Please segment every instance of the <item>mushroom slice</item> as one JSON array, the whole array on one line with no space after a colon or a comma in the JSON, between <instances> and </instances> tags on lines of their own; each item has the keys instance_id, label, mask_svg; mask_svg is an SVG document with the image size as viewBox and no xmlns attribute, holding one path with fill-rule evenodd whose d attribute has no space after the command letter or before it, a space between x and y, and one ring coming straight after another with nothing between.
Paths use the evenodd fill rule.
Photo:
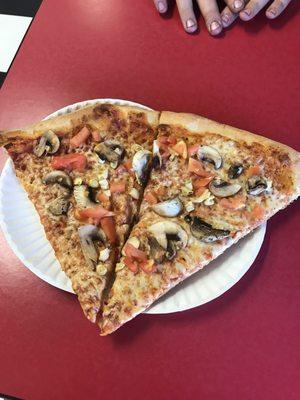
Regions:
<instances>
[{"instance_id":1,"label":"mushroom slice","mask_svg":"<svg viewBox=\"0 0 300 400\"><path fill-rule=\"evenodd\" d=\"M210 146L205 145L201 145L198 150L197 155L198 159L204 161L211 163L214 165L215 169L217 169L221 168L222 164L222 158L219 152L214 148Z\"/></svg>"},{"instance_id":2,"label":"mushroom slice","mask_svg":"<svg viewBox=\"0 0 300 400\"><path fill-rule=\"evenodd\" d=\"M115 140L107 140L105 141L100 143L95 146L94 150L98 155L101 160L110 162L114 163L118 163L123 156L125 151L124 148L119 141Z\"/></svg>"},{"instance_id":3,"label":"mushroom slice","mask_svg":"<svg viewBox=\"0 0 300 400\"><path fill-rule=\"evenodd\" d=\"M67 213L70 204L69 200L65 197L59 197L53 201L49 204L48 209L51 213L52 214L56 216L60 216Z\"/></svg>"},{"instance_id":4,"label":"mushroom slice","mask_svg":"<svg viewBox=\"0 0 300 400\"><path fill-rule=\"evenodd\" d=\"M104 243L106 239L104 232L96 227L95 225L86 225L79 227L78 232L80 240L82 251L86 261L89 266L93 269L96 267L98 260L98 253L95 246L94 241L100 241Z\"/></svg>"},{"instance_id":5,"label":"mushroom slice","mask_svg":"<svg viewBox=\"0 0 300 400\"><path fill-rule=\"evenodd\" d=\"M162 202L158 203L152 206L153 211L159 215L165 217L175 217L179 215L182 211L183 209L183 205L179 198L175 198Z\"/></svg>"},{"instance_id":6,"label":"mushroom slice","mask_svg":"<svg viewBox=\"0 0 300 400\"><path fill-rule=\"evenodd\" d=\"M133 170L135 173L139 184L145 184L147 179L150 164L151 160L151 152L146 150L138 150L140 151L136 152L133 158L132 162L132 166Z\"/></svg>"},{"instance_id":7,"label":"mushroom slice","mask_svg":"<svg viewBox=\"0 0 300 400\"><path fill-rule=\"evenodd\" d=\"M234 195L239 192L242 187L242 186L236 183L230 183L222 180L218 178L215 178L214 180L210 182L209 187L210 192L217 197L229 197Z\"/></svg>"},{"instance_id":8,"label":"mushroom slice","mask_svg":"<svg viewBox=\"0 0 300 400\"><path fill-rule=\"evenodd\" d=\"M192 235L196 238L202 241L202 242L209 243L216 241L221 240L230 236L230 231L228 230L215 229L209 224L202 220L201 218L197 217L186 216L184 220L190 224L190 226Z\"/></svg>"},{"instance_id":9,"label":"mushroom slice","mask_svg":"<svg viewBox=\"0 0 300 400\"><path fill-rule=\"evenodd\" d=\"M77 205L82 208L91 207L95 205L96 204L95 191L94 189L85 185L78 185L74 187L74 192L73 192L75 200Z\"/></svg>"},{"instance_id":10,"label":"mushroom slice","mask_svg":"<svg viewBox=\"0 0 300 400\"><path fill-rule=\"evenodd\" d=\"M72 189L73 185L73 183L71 177L66 173L62 171L60 171L56 170L58 171L53 171L49 173L45 176L43 180L44 184L48 185L49 184L54 184L56 183L60 185L69 189Z\"/></svg>"},{"instance_id":11,"label":"mushroom slice","mask_svg":"<svg viewBox=\"0 0 300 400\"><path fill-rule=\"evenodd\" d=\"M53 154L57 152L60 146L60 141L58 137L53 131L49 130L49 131L45 132L40 139L39 143L35 146L33 150L34 154L38 157L41 157L44 153L49 154Z\"/></svg>"},{"instance_id":12,"label":"mushroom slice","mask_svg":"<svg viewBox=\"0 0 300 400\"><path fill-rule=\"evenodd\" d=\"M150 258L154 260L155 263L160 264L162 263L165 257L166 252L164 248L160 246L160 245L156 239L155 237L151 236L149 237L148 238L148 242L150 250L149 252Z\"/></svg>"},{"instance_id":13,"label":"mushroom slice","mask_svg":"<svg viewBox=\"0 0 300 400\"><path fill-rule=\"evenodd\" d=\"M186 231L179 224L172 221L165 220L156 223L152 225L148 228L149 232L155 237L158 243L163 249L168 250L168 241L177 239L178 244L178 248L182 248L186 247L188 241L188 237Z\"/></svg>"},{"instance_id":14,"label":"mushroom slice","mask_svg":"<svg viewBox=\"0 0 300 400\"><path fill-rule=\"evenodd\" d=\"M235 179L239 177L243 172L244 168L243 168L242 164L232 164L228 171L228 177L231 179Z\"/></svg>"},{"instance_id":15,"label":"mushroom slice","mask_svg":"<svg viewBox=\"0 0 300 400\"><path fill-rule=\"evenodd\" d=\"M247 186L247 190L250 195L256 196L266 191L268 187L267 180L266 182L265 178L258 176L252 176L252 177L248 179Z\"/></svg>"},{"instance_id":16,"label":"mushroom slice","mask_svg":"<svg viewBox=\"0 0 300 400\"><path fill-rule=\"evenodd\" d=\"M154 140L153 143L153 156L152 165L155 170L159 169L162 165L162 157L161 157L159 148L157 140Z\"/></svg>"}]
</instances>

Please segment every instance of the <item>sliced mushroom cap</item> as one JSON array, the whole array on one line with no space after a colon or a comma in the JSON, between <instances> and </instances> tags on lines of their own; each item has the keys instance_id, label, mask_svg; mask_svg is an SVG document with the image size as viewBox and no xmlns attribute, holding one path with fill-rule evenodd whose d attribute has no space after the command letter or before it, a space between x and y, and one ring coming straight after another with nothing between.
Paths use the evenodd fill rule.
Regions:
<instances>
[{"instance_id":1,"label":"sliced mushroom cap","mask_svg":"<svg viewBox=\"0 0 300 400\"><path fill-rule=\"evenodd\" d=\"M243 172L244 168L242 164L232 164L228 171L228 177L231 179L235 179L239 177Z\"/></svg>"},{"instance_id":2,"label":"sliced mushroom cap","mask_svg":"<svg viewBox=\"0 0 300 400\"><path fill-rule=\"evenodd\" d=\"M82 208L91 207L95 205L96 201L96 190L86 185L78 185L74 187L74 189L73 194L77 205Z\"/></svg>"},{"instance_id":3,"label":"sliced mushroom cap","mask_svg":"<svg viewBox=\"0 0 300 400\"><path fill-rule=\"evenodd\" d=\"M136 152L133 158L132 163L132 167L134 172L135 172L137 179L140 184L145 184L147 179L150 164L151 160L151 152L146 150L138 150L140 151Z\"/></svg>"},{"instance_id":4,"label":"sliced mushroom cap","mask_svg":"<svg viewBox=\"0 0 300 400\"><path fill-rule=\"evenodd\" d=\"M221 240L228 237L230 235L230 231L228 230L215 229L209 224L202 220L201 218L197 217L186 216L184 220L190 224L190 226L192 235L203 242L208 243L216 241Z\"/></svg>"},{"instance_id":5,"label":"sliced mushroom cap","mask_svg":"<svg viewBox=\"0 0 300 400\"><path fill-rule=\"evenodd\" d=\"M163 249L167 250L168 246L168 240L175 240L177 237L178 244L182 248L186 247L188 241L188 237L186 231L179 224L172 221L164 220L166 221L161 221L156 223L152 225L148 228L149 232L155 237L158 243Z\"/></svg>"},{"instance_id":6,"label":"sliced mushroom cap","mask_svg":"<svg viewBox=\"0 0 300 400\"><path fill-rule=\"evenodd\" d=\"M155 263L160 264L162 263L165 257L166 251L163 247L161 247L155 237L151 236L149 237L148 238L148 242L150 251L149 252L150 257Z\"/></svg>"},{"instance_id":7,"label":"sliced mushroom cap","mask_svg":"<svg viewBox=\"0 0 300 400\"><path fill-rule=\"evenodd\" d=\"M222 180L218 178L215 178L214 180L210 182L209 187L210 192L217 197L229 197L234 195L239 192L242 187L242 186L236 183L230 183Z\"/></svg>"},{"instance_id":8,"label":"sliced mushroom cap","mask_svg":"<svg viewBox=\"0 0 300 400\"><path fill-rule=\"evenodd\" d=\"M159 148L157 140L154 140L153 143L153 157L152 164L153 168L157 170L158 169L162 166L162 159Z\"/></svg>"},{"instance_id":9,"label":"sliced mushroom cap","mask_svg":"<svg viewBox=\"0 0 300 400\"><path fill-rule=\"evenodd\" d=\"M153 211L159 215L165 217L175 217L177 216L181 213L183 209L183 205L179 198L175 198L162 202L158 203L152 206Z\"/></svg>"},{"instance_id":10,"label":"sliced mushroom cap","mask_svg":"<svg viewBox=\"0 0 300 400\"><path fill-rule=\"evenodd\" d=\"M34 154L38 157L41 157L44 153L49 154L53 154L57 152L60 146L60 141L58 137L53 131L49 130L49 131L45 132L40 139L39 143L35 146L33 150Z\"/></svg>"},{"instance_id":11,"label":"sliced mushroom cap","mask_svg":"<svg viewBox=\"0 0 300 400\"><path fill-rule=\"evenodd\" d=\"M197 154L198 159L204 161L211 163L214 165L215 169L217 169L221 168L222 164L222 158L218 150L210 146L203 145L199 147Z\"/></svg>"},{"instance_id":12,"label":"sliced mushroom cap","mask_svg":"<svg viewBox=\"0 0 300 400\"><path fill-rule=\"evenodd\" d=\"M98 261L98 253L96 248L94 242L99 241L105 243L106 239L104 232L100 229L93 225L86 225L79 227L78 232L80 240L82 251L88 265L93 269L95 268Z\"/></svg>"},{"instance_id":13,"label":"sliced mushroom cap","mask_svg":"<svg viewBox=\"0 0 300 400\"><path fill-rule=\"evenodd\" d=\"M52 214L56 216L60 216L66 214L69 208L70 202L66 197L59 197L53 201L49 204L48 209Z\"/></svg>"},{"instance_id":14,"label":"sliced mushroom cap","mask_svg":"<svg viewBox=\"0 0 300 400\"><path fill-rule=\"evenodd\" d=\"M56 170L58 171L53 171L49 173L45 176L43 180L44 184L48 185L49 184L54 184L56 183L60 185L69 189L72 189L73 185L73 183L71 177L66 173L62 171Z\"/></svg>"},{"instance_id":15,"label":"sliced mushroom cap","mask_svg":"<svg viewBox=\"0 0 300 400\"><path fill-rule=\"evenodd\" d=\"M105 141L100 143L95 146L94 151L98 154L99 158L105 161L111 162L113 163L117 163L121 160L124 155L125 150L121 143L116 140L107 140Z\"/></svg>"},{"instance_id":16,"label":"sliced mushroom cap","mask_svg":"<svg viewBox=\"0 0 300 400\"><path fill-rule=\"evenodd\" d=\"M256 196L266 191L268 187L267 180L266 182L265 178L258 176L252 176L252 177L248 179L247 186L247 192L251 195Z\"/></svg>"}]
</instances>

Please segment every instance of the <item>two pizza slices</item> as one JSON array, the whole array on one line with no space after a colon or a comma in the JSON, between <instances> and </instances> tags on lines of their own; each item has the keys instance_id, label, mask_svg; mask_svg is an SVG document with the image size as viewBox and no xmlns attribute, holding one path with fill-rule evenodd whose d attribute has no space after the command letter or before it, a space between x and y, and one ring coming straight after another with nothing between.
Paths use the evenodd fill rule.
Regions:
<instances>
[{"instance_id":1,"label":"two pizza slices","mask_svg":"<svg viewBox=\"0 0 300 400\"><path fill-rule=\"evenodd\" d=\"M102 335L109 334L147 308L157 299L177 284L206 265L230 246L299 196L300 154L294 150L265 138L193 115L164 112L160 113L125 107L119 107L105 104L85 108L71 114L40 123L26 130L6 132L1 135L0 143L6 147L14 162L16 173L38 211L47 236L63 269L70 278L75 292L87 317L94 322L98 319Z\"/></svg>"}]
</instances>

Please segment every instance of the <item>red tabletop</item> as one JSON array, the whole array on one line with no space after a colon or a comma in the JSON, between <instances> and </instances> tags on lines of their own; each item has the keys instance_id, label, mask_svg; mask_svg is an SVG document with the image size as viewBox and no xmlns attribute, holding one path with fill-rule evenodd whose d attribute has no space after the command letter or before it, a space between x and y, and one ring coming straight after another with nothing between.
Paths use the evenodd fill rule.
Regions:
<instances>
[{"instance_id":1,"label":"red tabletop","mask_svg":"<svg viewBox=\"0 0 300 400\"><path fill-rule=\"evenodd\" d=\"M48 285L27 270L11 251L1 233L0 240L0 392L28 399L138 399L252 399L300 399L299 362L299 316L300 302L299 233L300 217L298 204L294 204L269 222L265 241L257 259L246 276L228 292L211 303L186 312L159 316L141 315L110 337L99 338L97 328L84 319L75 297ZM44 0L0 93L0 129L21 126L39 119L62 106L86 99L111 97L133 100L155 108L198 113L281 141L300 150L299 42L300 28L299 2L295 1L280 19L270 22L261 16L251 23L238 23L219 38L212 38L206 33L203 22L199 34L189 36L181 29L177 10L170 19L157 16L151 1L129 0ZM1 154L1 166L5 158Z\"/></svg>"}]
</instances>

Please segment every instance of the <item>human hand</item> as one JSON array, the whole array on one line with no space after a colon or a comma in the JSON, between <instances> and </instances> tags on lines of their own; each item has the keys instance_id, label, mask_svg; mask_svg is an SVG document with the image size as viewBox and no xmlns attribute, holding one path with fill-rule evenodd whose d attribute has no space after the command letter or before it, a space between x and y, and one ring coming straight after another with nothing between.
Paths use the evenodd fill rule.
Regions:
<instances>
[{"instance_id":1,"label":"human hand","mask_svg":"<svg viewBox=\"0 0 300 400\"><path fill-rule=\"evenodd\" d=\"M223 27L222 21L219 9L216 0L197 0L201 13L205 21L208 30L210 34L214 35L218 35L222 31ZM198 26L193 7L193 0L176 0L177 5L182 23L184 28L186 32L191 33L195 32ZM227 5L226 10L231 13L228 17L232 19L235 14L239 12L244 8L245 4L245 0L224 0ZM156 7L158 11L162 14L166 12L168 8L168 0L153 0Z\"/></svg>"},{"instance_id":2,"label":"human hand","mask_svg":"<svg viewBox=\"0 0 300 400\"><path fill-rule=\"evenodd\" d=\"M238 16L244 21L249 21L260 12L263 7L270 3L270 0L246 0L247 3L244 9L238 13L233 13L231 9L227 7L222 11L221 16L223 24L223 27L227 27L231 25ZM273 19L279 16L284 10L292 0L274 0L267 9L265 13L268 19Z\"/></svg>"}]
</instances>

